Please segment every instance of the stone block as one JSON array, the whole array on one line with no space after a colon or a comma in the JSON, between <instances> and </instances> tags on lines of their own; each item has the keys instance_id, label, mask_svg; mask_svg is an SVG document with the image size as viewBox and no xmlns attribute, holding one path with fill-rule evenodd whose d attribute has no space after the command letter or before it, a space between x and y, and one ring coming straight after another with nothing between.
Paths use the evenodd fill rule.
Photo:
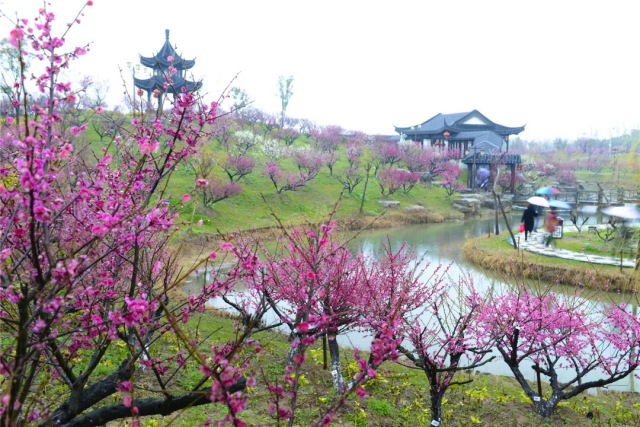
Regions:
<instances>
[{"instance_id":1,"label":"stone block","mask_svg":"<svg viewBox=\"0 0 640 427\"><path fill-rule=\"evenodd\" d=\"M471 206L467 206L459 204L455 202L453 204L452 202L452 207L460 212L465 213L471 213L475 211L475 209L473 205Z\"/></svg>"},{"instance_id":2,"label":"stone block","mask_svg":"<svg viewBox=\"0 0 640 427\"><path fill-rule=\"evenodd\" d=\"M405 206L403 209L404 212L412 213L419 212L426 212L426 208L424 206L416 205L413 205L409 206Z\"/></svg>"},{"instance_id":3,"label":"stone block","mask_svg":"<svg viewBox=\"0 0 640 427\"><path fill-rule=\"evenodd\" d=\"M396 207L400 205L400 202L398 201L378 201L378 205L379 204L386 208L391 208Z\"/></svg>"}]
</instances>

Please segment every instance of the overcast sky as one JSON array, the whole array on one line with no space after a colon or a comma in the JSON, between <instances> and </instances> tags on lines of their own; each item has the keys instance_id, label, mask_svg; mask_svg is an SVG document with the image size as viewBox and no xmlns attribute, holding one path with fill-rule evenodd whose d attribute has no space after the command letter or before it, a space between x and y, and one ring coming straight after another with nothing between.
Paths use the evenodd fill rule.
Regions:
<instances>
[{"instance_id":1,"label":"overcast sky","mask_svg":"<svg viewBox=\"0 0 640 427\"><path fill-rule=\"evenodd\" d=\"M234 85L246 90L256 107L272 113L279 112L278 76L294 76L294 92L287 115L310 119L320 125L332 124L369 133L394 134L394 126L411 126L425 121L436 114L478 110L496 123L511 126L527 125L520 137L527 140L563 138L574 139L584 136L606 138L640 126L640 40L638 28L640 1L545 1L477 1L354 1L178 0L95 0L69 38L69 47L91 40L91 52L76 63L75 72L109 82L111 104L122 100L123 85L117 66L124 68L128 86L132 85L127 63L137 62L139 54L150 56L162 47L166 27L171 30L170 40L187 59L196 58L193 74L204 81L203 89L213 101L238 72ZM3 0L0 7L6 15L33 18L43 2L34 0ZM52 7L60 28L72 20L84 1L56 0ZM0 29L6 35L11 27L4 17Z\"/></svg>"}]
</instances>

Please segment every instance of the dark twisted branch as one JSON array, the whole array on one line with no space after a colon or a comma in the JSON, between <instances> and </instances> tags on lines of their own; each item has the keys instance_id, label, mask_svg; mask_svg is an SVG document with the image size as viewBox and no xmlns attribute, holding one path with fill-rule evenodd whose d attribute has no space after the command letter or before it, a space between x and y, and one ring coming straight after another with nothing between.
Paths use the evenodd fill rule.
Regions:
<instances>
[{"instance_id":1,"label":"dark twisted branch","mask_svg":"<svg viewBox=\"0 0 640 427\"><path fill-rule=\"evenodd\" d=\"M87 414L73 419L62 425L66 427L97 426L103 425L110 421L129 417L132 413L132 407L138 408L138 416L163 415L165 416L182 409L211 403L211 387L206 387L188 393L177 396L170 395L163 398L156 398L134 399L130 408L120 403L107 406L94 410ZM230 394L246 389L246 378L241 378L226 391Z\"/></svg>"}]
</instances>

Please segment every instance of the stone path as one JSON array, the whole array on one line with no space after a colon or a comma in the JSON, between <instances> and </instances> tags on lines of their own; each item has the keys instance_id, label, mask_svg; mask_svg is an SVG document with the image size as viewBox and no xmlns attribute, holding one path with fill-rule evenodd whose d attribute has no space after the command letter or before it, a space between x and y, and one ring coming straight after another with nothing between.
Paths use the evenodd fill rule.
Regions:
<instances>
[{"instance_id":1,"label":"stone path","mask_svg":"<svg viewBox=\"0 0 640 427\"><path fill-rule=\"evenodd\" d=\"M620 265L620 257L589 255L579 252L570 251L565 249L559 249L555 247L552 239L550 246L546 247L543 243L539 243L538 238L546 235L546 232L541 231L530 234L526 242L524 239L524 233L519 233L515 236L519 241L520 249L533 253L545 256L553 257L590 263L595 264L600 264L616 266ZM622 267L635 267L635 261L627 258L623 258ZM576 226L564 226L564 232L568 232L577 231ZM599 225L598 228L603 228L607 225Z\"/></svg>"}]
</instances>

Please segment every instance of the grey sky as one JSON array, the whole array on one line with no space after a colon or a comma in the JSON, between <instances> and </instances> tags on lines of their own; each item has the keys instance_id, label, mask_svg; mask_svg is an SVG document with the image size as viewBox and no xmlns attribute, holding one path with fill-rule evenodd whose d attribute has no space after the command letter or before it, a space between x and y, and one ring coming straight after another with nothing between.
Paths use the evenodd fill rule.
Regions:
<instances>
[{"instance_id":1,"label":"grey sky","mask_svg":"<svg viewBox=\"0 0 640 427\"><path fill-rule=\"evenodd\" d=\"M237 73L241 73L234 84L244 89L261 109L276 113L279 108L277 80L280 75L294 75L294 91L287 114L307 118L321 125L335 124L371 133L393 134L393 125L408 126L422 122L436 114L478 110L496 122L510 126L528 125L521 137L528 140L595 136L603 138L640 126L640 90L637 21L640 10L639 1L385 1L237 1L95 0L69 38L69 46L92 40L92 51L77 63L76 72L110 82L112 103L120 101L123 89L117 66L137 61L137 54L151 55L163 45L165 28L171 29L171 40L187 58L196 57L195 76L204 80L204 89L213 100ZM7 15L33 18L43 2L34 0L7 0L0 6ZM61 26L73 19L83 0L55 0L52 7ZM0 28L7 35L10 27L4 18ZM127 85L131 85L130 70L126 70Z\"/></svg>"}]
</instances>

